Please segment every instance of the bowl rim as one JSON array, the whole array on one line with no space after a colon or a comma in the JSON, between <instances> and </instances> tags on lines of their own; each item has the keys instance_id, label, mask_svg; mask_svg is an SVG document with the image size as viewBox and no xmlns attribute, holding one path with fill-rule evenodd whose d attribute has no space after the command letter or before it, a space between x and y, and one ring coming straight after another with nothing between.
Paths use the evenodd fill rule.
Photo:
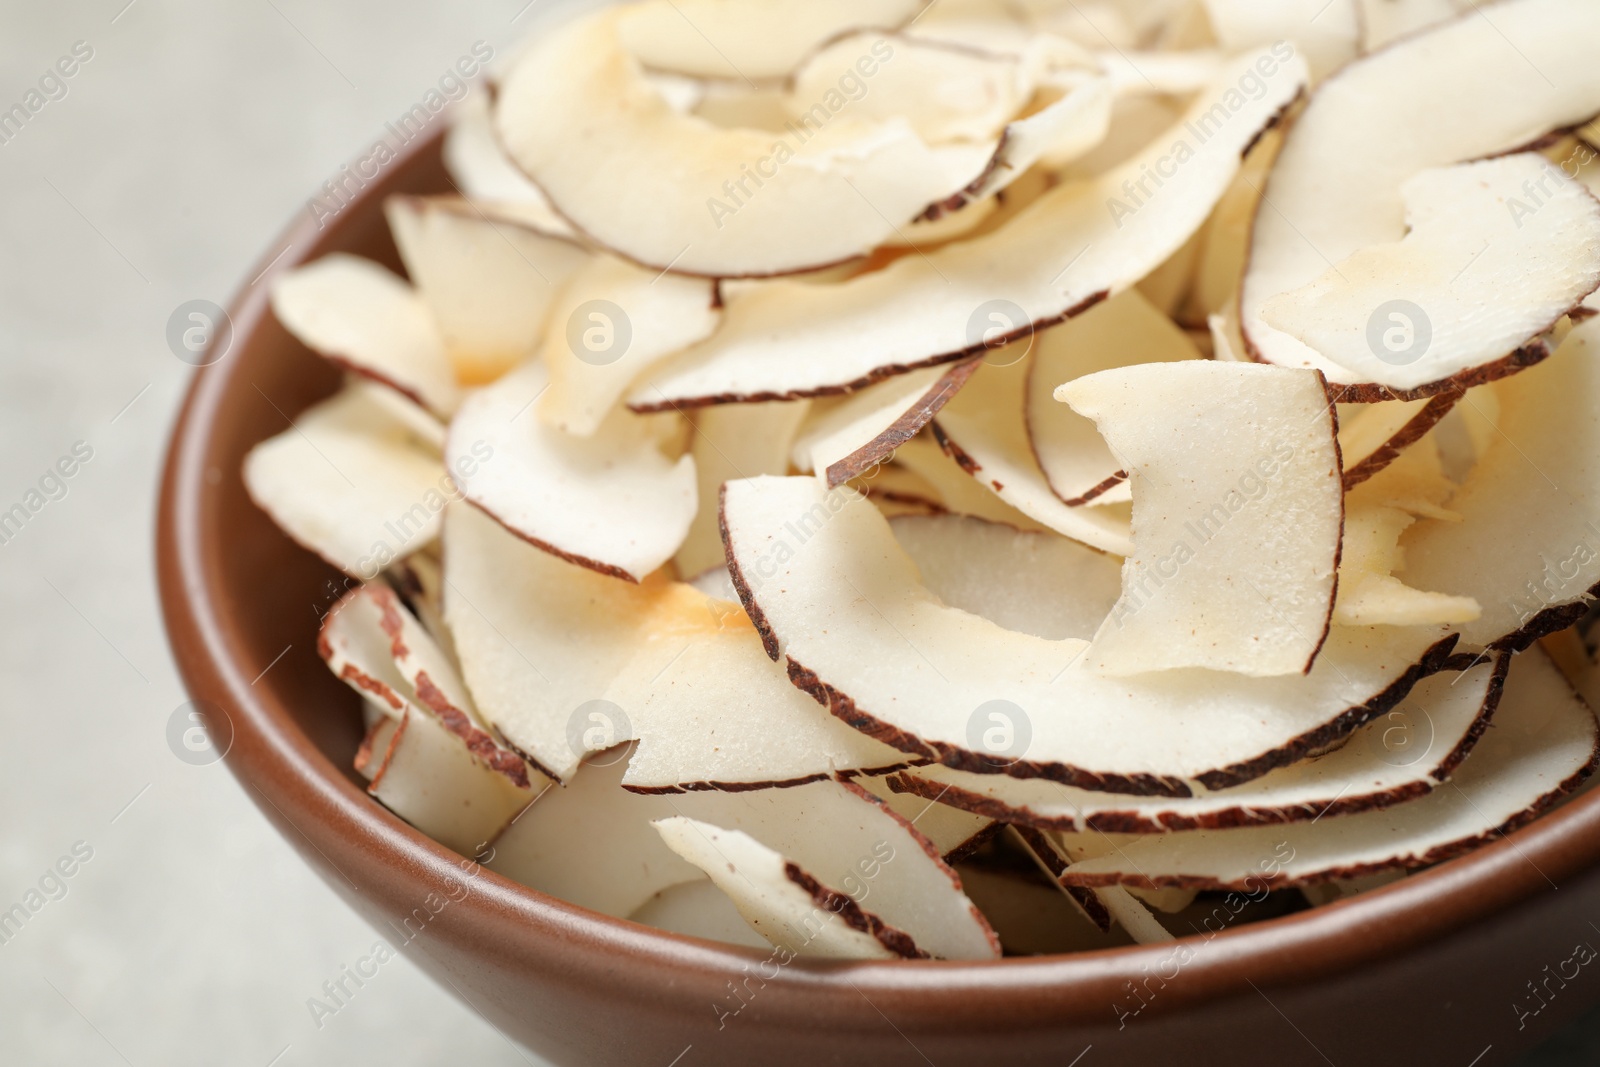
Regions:
<instances>
[{"instance_id":1,"label":"bowl rim","mask_svg":"<svg viewBox=\"0 0 1600 1067\"><path fill-rule=\"evenodd\" d=\"M565 981L598 989L624 990L635 1002L703 1008L725 996L726 984L773 954L669 933L609 917L516 884L425 837L368 797L297 727L284 703L253 683L254 667L246 663L238 618L218 606L221 539L207 536L208 459L224 400L242 380L243 351L271 315L267 296L273 278L337 248L361 215L379 210L386 191L426 153L438 153L442 128L398 152L383 178L359 192L331 223L300 217L268 248L230 302L231 346L217 362L196 368L167 444L157 507L156 556L160 600L170 645L188 693L223 710L233 729L226 764L263 812L287 838L302 837L315 852L301 852L343 896L400 916L445 886L469 886L435 936L469 952L488 952L507 964L557 954ZM1595 790L1472 852L1360 896L1284 916L1167 943L978 962L792 960L763 989L765 1015L783 1024L814 1026L824 997L831 1017L880 1026L890 1004L905 1023L948 1030L1106 1022L1106 1007L1126 999L1125 983L1171 963L1176 946L1190 946L1182 964L1189 977L1151 1006L1153 1016L1275 985L1327 980L1419 949L1506 912L1600 860L1600 790Z\"/></svg>"}]
</instances>

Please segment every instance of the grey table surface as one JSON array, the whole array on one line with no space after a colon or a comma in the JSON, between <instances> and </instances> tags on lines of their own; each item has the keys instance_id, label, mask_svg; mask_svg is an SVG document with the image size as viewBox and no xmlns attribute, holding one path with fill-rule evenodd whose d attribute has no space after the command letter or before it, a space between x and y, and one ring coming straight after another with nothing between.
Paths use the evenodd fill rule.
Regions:
<instances>
[{"instance_id":1,"label":"grey table surface","mask_svg":"<svg viewBox=\"0 0 1600 1067\"><path fill-rule=\"evenodd\" d=\"M0 551L0 670L6 697L0 708L0 911L45 883L47 902L0 949L0 1063L236 1067L351 1064L538 1063L400 956L331 1017L307 1005L341 969L369 952L377 936L295 857L221 765L194 766L177 759L167 743L168 722L185 700L161 631L152 572L153 497L166 431L192 371L169 351L165 332L174 308L196 298L223 303L305 199L481 40L502 54L541 19L560 14L564 0L340 0L56 0L48 4L0 0L0 111L40 89L44 104L0 149L0 511L21 500L74 445L93 456ZM1530 1065L1600 1063L1600 1015L1551 1043ZM44 77L76 48L90 57L59 83ZM72 852L89 857L58 885L45 872Z\"/></svg>"}]
</instances>

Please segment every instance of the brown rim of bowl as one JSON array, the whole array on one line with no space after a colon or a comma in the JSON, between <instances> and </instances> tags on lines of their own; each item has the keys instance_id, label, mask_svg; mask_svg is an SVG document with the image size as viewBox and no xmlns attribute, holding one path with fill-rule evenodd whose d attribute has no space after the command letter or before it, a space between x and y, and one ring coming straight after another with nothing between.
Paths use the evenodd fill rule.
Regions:
<instances>
[{"instance_id":1,"label":"brown rim of bowl","mask_svg":"<svg viewBox=\"0 0 1600 1067\"><path fill-rule=\"evenodd\" d=\"M217 509L205 475L223 399L239 379L242 360L226 358L197 370L174 428L165 462L158 509L156 549L162 607L175 658L192 698L218 704L230 717L234 735L226 763L284 836L299 834L321 855L328 879L398 916L460 875L460 857L400 821L363 792L310 741L270 690L256 689L244 663L240 625L214 598L224 545L208 535ZM1600 791L1595 791L1476 851L1348 901L1184 940L1202 948L1184 966L1189 979L1165 992L1153 1015L1241 994L1255 985L1297 984L1334 977L1431 943L1502 912L1584 869L1600 857ZM943 1029L1044 1026L1076 1020L1103 1022L1105 1006L1123 997L1128 980L1140 978L1170 958L1171 946L1157 944L1049 957L1015 957L989 962L906 961L851 963L795 959L767 987L787 988L790 996L764 994L771 1023L813 1026L825 998L831 1019L858 1012L863 1025L881 1025L881 1008L907 1025ZM558 953L573 984L630 993L640 1001L701 1012L766 953L670 934L604 916L479 870L472 878L471 895L451 909L451 924L435 934L504 962ZM372 210L404 171L439 145L438 133L413 145L324 230L308 219L292 225L257 266L257 277L231 303L234 348L242 347L269 315L269 280L337 246L357 216Z\"/></svg>"}]
</instances>

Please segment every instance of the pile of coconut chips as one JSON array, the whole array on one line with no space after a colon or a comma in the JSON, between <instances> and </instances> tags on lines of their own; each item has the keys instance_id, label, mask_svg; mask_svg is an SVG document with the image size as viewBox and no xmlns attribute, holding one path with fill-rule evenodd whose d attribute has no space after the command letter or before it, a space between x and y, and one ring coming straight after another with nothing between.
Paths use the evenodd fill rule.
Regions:
<instances>
[{"instance_id":1,"label":"pile of coconut chips","mask_svg":"<svg viewBox=\"0 0 1600 1067\"><path fill-rule=\"evenodd\" d=\"M1573 0L870 0L642 0L572 21L530 43L486 97L460 109L444 149L455 190L384 205L408 278L335 254L277 278L275 314L302 343L347 371L347 385L248 456L249 492L289 535L349 577L318 638L322 657L364 699L369 729L355 764L376 799L426 834L525 885L615 917L796 956L977 959L1158 941L1332 902L1488 843L1568 797L1596 766L1599 677L1583 624L1600 572L1600 167L1586 126L1600 111L1600 5Z\"/></svg>"}]
</instances>

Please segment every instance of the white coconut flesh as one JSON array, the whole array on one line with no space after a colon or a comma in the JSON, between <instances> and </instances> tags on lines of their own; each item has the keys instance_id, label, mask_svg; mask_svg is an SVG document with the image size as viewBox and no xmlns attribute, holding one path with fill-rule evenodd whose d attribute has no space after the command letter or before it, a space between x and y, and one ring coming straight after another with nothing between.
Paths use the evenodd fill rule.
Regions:
<instances>
[{"instance_id":1,"label":"white coconut flesh","mask_svg":"<svg viewBox=\"0 0 1600 1067\"><path fill-rule=\"evenodd\" d=\"M1327 634L1334 602L1343 520L1343 493L1336 416L1319 373L1247 364L1191 360L1116 368L1076 379L1056 389L1055 397L1096 422L1122 468L1129 472L1133 501L1133 550L1125 567L1123 596L1094 639L1086 663L1099 673L1123 675L1188 667L1269 676L1309 671Z\"/></svg>"},{"instance_id":2,"label":"white coconut flesh","mask_svg":"<svg viewBox=\"0 0 1600 1067\"><path fill-rule=\"evenodd\" d=\"M663 889L628 917L631 921L660 930L710 941L766 950L771 944L754 932L739 913L730 898L707 878Z\"/></svg>"},{"instance_id":3,"label":"white coconut flesh","mask_svg":"<svg viewBox=\"0 0 1600 1067\"><path fill-rule=\"evenodd\" d=\"M1486 363L1465 367L1417 351L1420 320L1413 312L1409 337L1404 319L1384 320L1382 304L1361 309L1360 330L1378 315L1376 334L1393 363L1363 360L1348 367L1271 324L1264 312L1272 299L1310 285L1355 254L1382 255L1382 246L1405 247L1405 187L1421 173L1512 152L1554 130L1583 124L1600 111L1600 70L1592 63L1587 44L1600 30L1600 8L1558 0L1509 0L1494 7L1494 15L1454 19L1357 60L1324 83L1289 131L1265 189L1267 209L1258 210L1242 297L1242 326L1254 357L1283 366L1317 366L1347 392L1382 398L1420 389L1438 391L1517 369L1512 349L1541 330L1530 332ZM1535 273L1518 260L1476 275L1481 263L1460 280L1467 288L1494 293L1498 284L1523 294L1551 290L1549 275L1566 276L1589 270L1589 256L1582 262L1541 261L1546 269ZM1494 216L1514 230L1513 207L1524 223L1538 228L1538 202L1547 204L1550 219L1565 213L1557 170L1541 190L1519 190L1470 225L1481 233ZM1536 314L1497 302L1484 316L1499 326ZM1422 308L1434 329L1448 330L1452 323ZM1387 327L1394 327L1393 346L1382 344ZM1501 72L1494 80L1480 77L1485 69ZM1485 253L1493 264L1499 254L1492 245ZM1545 327L1567 309L1555 308ZM1518 205L1535 213L1524 218Z\"/></svg>"},{"instance_id":4,"label":"white coconut flesh","mask_svg":"<svg viewBox=\"0 0 1600 1067\"><path fill-rule=\"evenodd\" d=\"M723 494L723 520L734 581L773 658L788 663L791 676L849 724L909 753L971 771L1049 778L1092 789L1141 794L1191 796L1193 781L1214 789L1248 781L1345 736L1363 722L1397 704L1421 676L1437 670L1453 641L1442 628L1337 628L1309 674L1259 678L1217 672L1165 671L1124 678L1100 676L1085 663L1088 643L1072 639L1051 641L1020 634L944 604L929 592L881 517L864 498L845 488L826 493L810 478L763 478L727 484Z\"/></svg>"},{"instance_id":5,"label":"white coconut flesh","mask_svg":"<svg viewBox=\"0 0 1600 1067\"><path fill-rule=\"evenodd\" d=\"M456 189L486 215L501 221L524 226L544 234L576 240L577 234L567 222L555 213L542 191L507 157L494 132L490 102L487 94L473 94L458 106L453 123L444 140L442 152L444 164Z\"/></svg>"},{"instance_id":6,"label":"white coconut flesh","mask_svg":"<svg viewBox=\"0 0 1600 1067\"><path fill-rule=\"evenodd\" d=\"M1093 885L1112 884L1214 888L1299 884L1430 865L1501 838L1574 789L1591 770L1596 757L1596 718L1542 652L1534 651L1513 660L1494 725L1450 781L1421 798L1394 808L1284 826L1177 832L1122 840L1114 851L1074 864L1062 877L1068 884Z\"/></svg>"},{"instance_id":7,"label":"white coconut flesh","mask_svg":"<svg viewBox=\"0 0 1600 1067\"><path fill-rule=\"evenodd\" d=\"M373 579L390 560L416 550L436 539L447 494L451 488L437 446L419 438L411 426L397 417L368 390L353 386L297 415L283 432L253 447L244 463L244 481L251 498L295 541L350 576Z\"/></svg>"},{"instance_id":8,"label":"white coconut flesh","mask_svg":"<svg viewBox=\"0 0 1600 1067\"><path fill-rule=\"evenodd\" d=\"M1300 92L1305 68L1293 57L1281 64L1266 53L1238 58L1177 122L1136 156L1101 177L1058 185L997 230L835 285L811 285L791 280L776 280L731 299L721 329L656 374L629 400L635 407L660 407L663 397L682 403L708 397L766 399L839 392L922 366L961 358L1082 311L1135 284L1178 249L1202 225L1238 170L1241 154ZM1259 64L1273 66L1259 99L1244 98L1233 84Z\"/></svg>"},{"instance_id":9,"label":"white coconut flesh","mask_svg":"<svg viewBox=\"0 0 1600 1067\"><path fill-rule=\"evenodd\" d=\"M1125 365L1199 360L1201 354L1186 334L1136 290L1124 293L1059 326L1046 331L1037 338L1026 387L1026 421L1034 454L1054 493L1070 506L1117 503L1132 500L1126 475L1092 420L1054 399L1055 389L1072 379Z\"/></svg>"},{"instance_id":10,"label":"white coconut flesh","mask_svg":"<svg viewBox=\"0 0 1600 1067\"><path fill-rule=\"evenodd\" d=\"M1085 790L1050 781L968 773L939 765L915 768L890 776L888 786L998 820L1054 831L1142 834L1300 822L1405 803L1438 788L1470 753L1493 716L1500 697L1503 668L1494 660L1483 660L1462 675L1448 672L1422 681L1402 703L1352 735L1341 748L1272 772L1241 786L1180 798L1123 796Z\"/></svg>"},{"instance_id":11,"label":"white coconut flesh","mask_svg":"<svg viewBox=\"0 0 1600 1067\"><path fill-rule=\"evenodd\" d=\"M1210 22L1220 45L1234 51L1274 44L1292 48L1305 56L1314 78L1320 80L1355 57L1359 45L1360 25L1354 0L1203 0Z\"/></svg>"},{"instance_id":12,"label":"white coconut flesh","mask_svg":"<svg viewBox=\"0 0 1600 1067\"><path fill-rule=\"evenodd\" d=\"M460 402L461 390L448 351L424 299L405 282L374 262L337 252L274 278L271 297L274 314L287 330L311 350L351 372L387 386L441 418L448 419Z\"/></svg>"}]
</instances>

